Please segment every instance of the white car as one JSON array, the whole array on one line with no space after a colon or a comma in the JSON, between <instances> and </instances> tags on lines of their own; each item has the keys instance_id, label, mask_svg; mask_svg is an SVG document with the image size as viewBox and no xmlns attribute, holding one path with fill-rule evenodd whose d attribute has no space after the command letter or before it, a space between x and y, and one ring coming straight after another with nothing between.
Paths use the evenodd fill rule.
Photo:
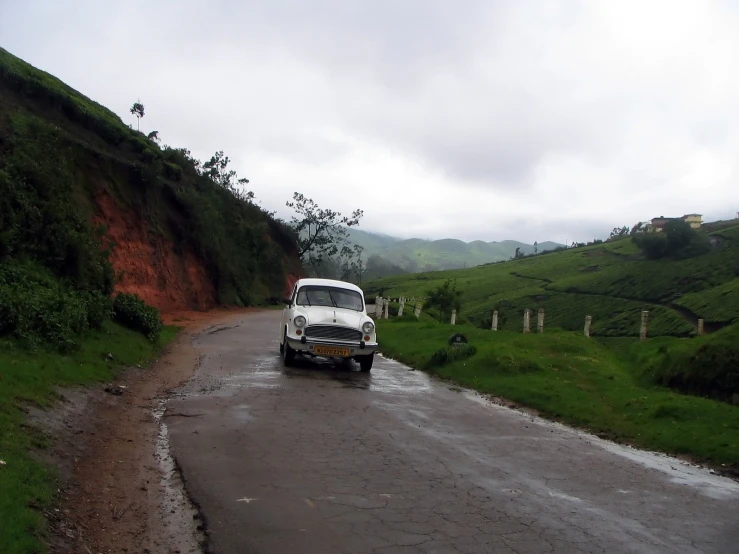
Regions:
<instances>
[{"instance_id":1,"label":"white car","mask_svg":"<svg viewBox=\"0 0 739 554\"><path fill-rule=\"evenodd\" d=\"M362 371L367 372L371 370L377 344L375 324L367 314L362 290L354 284L335 280L307 278L298 281L293 288L290 297L285 299L286 306L282 315L280 330L280 349L285 365L290 365L297 354L313 356L352 358L358 362Z\"/></svg>"}]
</instances>

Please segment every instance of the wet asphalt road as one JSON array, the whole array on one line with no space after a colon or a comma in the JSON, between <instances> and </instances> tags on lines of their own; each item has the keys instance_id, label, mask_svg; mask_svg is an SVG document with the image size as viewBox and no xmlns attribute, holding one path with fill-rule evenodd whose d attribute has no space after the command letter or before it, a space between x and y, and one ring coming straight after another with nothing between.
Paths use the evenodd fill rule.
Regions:
<instances>
[{"instance_id":1,"label":"wet asphalt road","mask_svg":"<svg viewBox=\"0 0 739 554\"><path fill-rule=\"evenodd\" d=\"M594 552L739 553L739 484L675 460L622 447L488 402L390 360L377 359L371 374L360 373L356 366L309 362L285 369L278 354L279 312L264 312L246 316L236 327L211 329L195 341L204 358L194 378L169 402L167 416L173 454L181 468L190 493L206 518L212 553L556 553Z\"/></svg>"}]
</instances>

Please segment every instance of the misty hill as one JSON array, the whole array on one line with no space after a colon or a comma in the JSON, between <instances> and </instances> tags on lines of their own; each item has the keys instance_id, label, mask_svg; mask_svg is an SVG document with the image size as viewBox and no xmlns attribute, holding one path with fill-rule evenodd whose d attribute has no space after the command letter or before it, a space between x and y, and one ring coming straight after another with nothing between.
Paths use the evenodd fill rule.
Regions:
<instances>
[{"instance_id":1,"label":"misty hill","mask_svg":"<svg viewBox=\"0 0 739 554\"><path fill-rule=\"evenodd\" d=\"M517 247L525 254L534 253L534 246L522 242L510 240L495 242L472 241L468 243L457 239L442 239L433 241L415 238L405 239L354 229L350 229L350 242L364 246L364 252L367 257L376 256L380 258L390 266L394 266L408 272L432 271L470 267L509 259L513 257ZM553 250L562 245L549 241L538 244L538 252Z\"/></svg>"}]
</instances>

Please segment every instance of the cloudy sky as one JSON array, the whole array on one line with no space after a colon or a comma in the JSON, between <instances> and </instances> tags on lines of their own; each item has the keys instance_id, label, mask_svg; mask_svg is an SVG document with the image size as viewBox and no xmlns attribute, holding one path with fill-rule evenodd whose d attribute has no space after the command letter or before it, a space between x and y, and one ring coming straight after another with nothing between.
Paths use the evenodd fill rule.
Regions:
<instances>
[{"instance_id":1,"label":"cloudy sky","mask_svg":"<svg viewBox=\"0 0 739 554\"><path fill-rule=\"evenodd\" d=\"M297 190L328 207L347 213L360 206L366 212L360 228L405 237L543 241L585 240L606 235L611 228L658 216L698 212L708 220L733 217L739 208L739 3L715 0L246 0L200 1L0 0L0 46L58 77L136 125L127 109L139 97L146 107L142 131L158 130L165 144L187 147L201 160L223 149L240 175L248 178L261 205L287 218L286 200Z\"/></svg>"}]
</instances>

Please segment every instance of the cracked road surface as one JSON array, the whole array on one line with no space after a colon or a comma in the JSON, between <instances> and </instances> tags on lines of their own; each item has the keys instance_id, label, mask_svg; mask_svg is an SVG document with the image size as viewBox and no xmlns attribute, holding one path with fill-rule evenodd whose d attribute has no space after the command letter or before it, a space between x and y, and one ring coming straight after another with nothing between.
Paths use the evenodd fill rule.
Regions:
<instances>
[{"instance_id":1,"label":"cracked road surface","mask_svg":"<svg viewBox=\"0 0 739 554\"><path fill-rule=\"evenodd\" d=\"M261 312L244 317L236 326L203 332L194 343L204 357L194 377L169 401L167 421L172 449L194 501L200 506L210 533L210 551L217 553L618 553L739 553L739 484L673 459L615 445L577 431L487 402L479 396L435 380L394 361L378 358L370 375L361 373L353 363L344 365L307 361L286 369L278 354L279 312Z\"/></svg>"}]
</instances>

